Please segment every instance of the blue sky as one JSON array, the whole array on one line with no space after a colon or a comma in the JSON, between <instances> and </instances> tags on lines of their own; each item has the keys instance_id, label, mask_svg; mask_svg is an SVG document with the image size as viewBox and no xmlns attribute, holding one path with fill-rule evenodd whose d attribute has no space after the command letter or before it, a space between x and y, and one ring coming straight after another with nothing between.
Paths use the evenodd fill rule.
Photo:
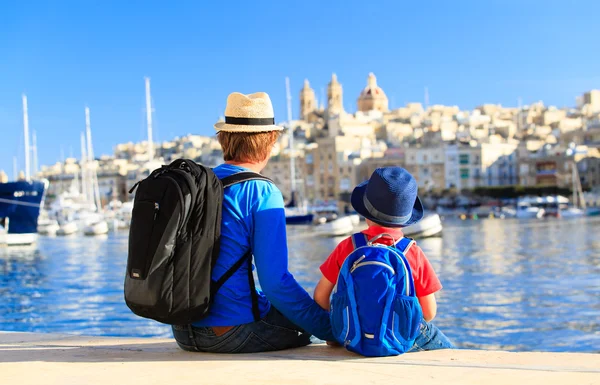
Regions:
<instances>
[{"instance_id":1,"label":"blue sky","mask_svg":"<svg viewBox=\"0 0 600 385\"><path fill-rule=\"evenodd\" d=\"M600 4L597 0L568 2L527 0L449 1L310 1L181 1L93 0L22 1L0 4L0 167L12 176L12 158L17 155L22 169L23 162L21 93L28 94L31 130L37 130L40 164L52 164L71 151L79 157L79 136L84 127L84 106L90 106L95 155L111 153L116 143L145 139L144 98L144 76L151 76L157 136L160 141L189 133L213 135L212 125L223 113L228 92L249 92L264 91L271 94L278 122L285 119L285 76L291 78L294 115L298 114L298 93L304 78L309 78L319 97L334 71L344 86L344 107L354 112L357 97L372 70L395 108L412 101L423 101L424 87L429 89L430 103L455 104L467 109L486 102L515 106L520 96L525 104L540 100L561 106L574 105L576 96L589 89L600 88L599 14Z\"/></svg>"}]
</instances>

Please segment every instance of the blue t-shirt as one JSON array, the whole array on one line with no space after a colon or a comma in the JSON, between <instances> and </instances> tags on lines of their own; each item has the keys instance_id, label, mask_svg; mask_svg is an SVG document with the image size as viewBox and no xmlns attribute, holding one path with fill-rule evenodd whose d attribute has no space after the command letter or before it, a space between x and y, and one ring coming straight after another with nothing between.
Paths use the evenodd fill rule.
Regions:
<instances>
[{"instance_id":1,"label":"blue t-shirt","mask_svg":"<svg viewBox=\"0 0 600 385\"><path fill-rule=\"evenodd\" d=\"M320 339L333 340L328 312L323 310L296 281L288 269L288 255L284 204L282 194L276 186L266 181L249 181L228 187L224 194L221 231L220 253L213 270L212 279L216 281L237 261L250 249L253 254L257 273L262 291L258 289L258 300L261 317L266 316L272 304L293 323ZM193 325L197 326L234 326L253 322L252 305L248 275L249 264L244 264L220 289L214 297L208 316ZM221 179L232 174L248 170L238 166L223 164L214 169L215 174Z\"/></svg>"}]
</instances>

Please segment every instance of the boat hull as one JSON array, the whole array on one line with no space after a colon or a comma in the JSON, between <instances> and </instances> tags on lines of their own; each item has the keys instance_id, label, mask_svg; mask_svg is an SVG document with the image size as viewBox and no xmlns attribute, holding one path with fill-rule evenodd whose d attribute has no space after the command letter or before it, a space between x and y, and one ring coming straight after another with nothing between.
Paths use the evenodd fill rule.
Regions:
<instances>
[{"instance_id":1,"label":"boat hull","mask_svg":"<svg viewBox=\"0 0 600 385\"><path fill-rule=\"evenodd\" d=\"M314 219L314 215L312 214L306 214L304 215L298 215L286 216L286 224L289 225L301 225L310 224L312 223Z\"/></svg>"},{"instance_id":2,"label":"boat hull","mask_svg":"<svg viewBox=\"0 0 600 385\"><path fill-rule=\"evenodd\" d=\"M344 216L331 221L321 224L316 227L316 231L320 236L327 237L335 237L353 234L355 226L353 218L349 216Z\"/></svg>"},{"instance_id":3,"label":"boat hull","mask_svg":"<svg viewBox=\"0 0 600 385\"><path fill-rule=\"evenodd\" d=\"M422 220L411 226L407 227L403 229L403 233L406 237L423 239L423 238L440 236L443 230L443 228L440 216L437 214L431 214L425 216Z\"/></svg>"},{"instance_id":4,"label":"boat hull","mask_svg":"<svg viewBox=\"0 0 600 385\"><path fill-rule=\"evenodd\" d=\"M47 186L47 181L19 181L15 182L0 183L0 225L4 227L4 235L0 237L0 244L11 245L23 245L35 243L37 239L37 230L38 220L42 203Z\"/></svg>"}]
</instances>

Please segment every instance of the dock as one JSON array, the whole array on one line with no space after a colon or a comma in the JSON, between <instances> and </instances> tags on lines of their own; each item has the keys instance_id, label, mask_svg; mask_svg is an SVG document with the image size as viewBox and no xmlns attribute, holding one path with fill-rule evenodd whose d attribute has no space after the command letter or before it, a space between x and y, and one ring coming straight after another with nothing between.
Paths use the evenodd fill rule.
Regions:
<instances>
[{"instance_id":1,"label":"dock","mask_svg":"<svg viewBox=\"0 0 600 385\"><path fill-rule=\"evenodd\" d=\"M0 332L0 384L12 385L69 384L141 385L158 384L176 385L185 384L278 384L418 384L471 385L519 384L536 385L600 384L600 355L580 353L543 353L464 350L445 350L404 354L398 357L366 358L350 353L342 349L319 344L297 349L259 354L225 355L183 352L172 339L92 337L68 335Z\"/></svg>"}]
</instances>

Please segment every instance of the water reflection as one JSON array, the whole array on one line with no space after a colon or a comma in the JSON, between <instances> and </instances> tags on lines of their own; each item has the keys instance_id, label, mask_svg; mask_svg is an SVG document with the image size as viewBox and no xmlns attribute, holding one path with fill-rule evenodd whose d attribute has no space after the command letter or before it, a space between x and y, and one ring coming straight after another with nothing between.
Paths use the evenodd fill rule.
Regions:
<instances>
[{"instance_id":1,"label":"water reflection","mask_svg":"<svg viewBox=\"0 0 600 385\"><path fill-rule=\"evenodd\" d=\"M460 347L493 349L600 352L600 241L596 235L600 229L600 217L577 220L519 221L514 220L446 221L443 237L423 240L419 242L441 279L445 289L438 295L439 313L436 322ZM36 248L0 248L0 330L80 333L94 335L131 336L170 336L169 327L134 316L124 304L122 288L127 251L127 233L101 238L66 237L62 238L42 238ZM289 229L290 270L302 285L311 293L320 275L319 266L342 238L333 239L316 237L311 227L294 227Z\"/></svg>"}]
</instances>

